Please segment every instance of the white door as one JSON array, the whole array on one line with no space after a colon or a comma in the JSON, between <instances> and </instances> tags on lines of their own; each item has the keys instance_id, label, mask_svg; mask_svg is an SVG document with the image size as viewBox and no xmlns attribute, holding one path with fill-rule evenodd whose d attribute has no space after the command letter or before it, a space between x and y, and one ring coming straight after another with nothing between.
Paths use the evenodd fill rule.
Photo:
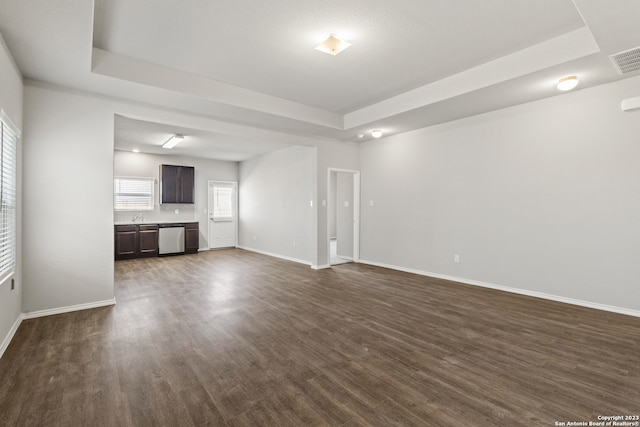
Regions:
<instances>
[{"instance_id":1,"label":"white door","mask_svg":"<svg viewBox=\"0 0 640 427\"><path fill-rule=\"evenodd\" d=\"M209 228L209 249L217 248L235 247L237 243L237 182L208 181L208 206Z\"/></svg>"}]
</instances>

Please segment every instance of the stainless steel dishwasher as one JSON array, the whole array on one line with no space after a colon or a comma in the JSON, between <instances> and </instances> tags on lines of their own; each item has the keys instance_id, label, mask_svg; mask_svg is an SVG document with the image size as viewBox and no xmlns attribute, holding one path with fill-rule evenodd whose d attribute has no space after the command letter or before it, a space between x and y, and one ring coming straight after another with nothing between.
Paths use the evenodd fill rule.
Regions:
<instances>
[{"instance_id":1,"label":"stainless steel dishwasher","mask_svg":"<svg viewBox=\"0 0 640 427\"><path fill-rule=\"evenodd\" d=\"M178 223L173 223L169 224L159 224L159 235L158 239L159 255L184 254L185 250L185 228L184 224Z\"/></svg>"}]
</instances>

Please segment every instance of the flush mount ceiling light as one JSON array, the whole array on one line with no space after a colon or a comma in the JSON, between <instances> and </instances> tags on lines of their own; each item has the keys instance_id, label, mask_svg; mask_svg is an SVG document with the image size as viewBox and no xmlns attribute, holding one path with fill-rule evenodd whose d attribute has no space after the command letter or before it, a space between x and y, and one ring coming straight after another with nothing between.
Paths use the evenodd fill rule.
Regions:
<instances>
[{"instance_id":1,"label":"flush mount ceiling light","mask_svg":"<svg viewBox=\"0 0 640 427\"><path fill-rule=\"evenodd\" d=\"M168 149L172 149L173 148L177 145L184 140L184 136L180 134L176 134L168 139L162 146L162 148Z\"/></svg>"},{"instance_id":2,"label":"flush mount ceiling light","mask_svg":"<svg viewBox=\"0 0 640 427\"><path fill-rule=\"evenodd\" d=\"M333 35L330 35L324 42L314 48L320 51L334 56L340 53L349 47L352 44L341 40L337 38Z\"/></svg>"},{"instance_id":3,"label":"flush mount ceiling light","mask_svg":"<svg viewBox=\"0 0 640 427\"><path fill-rule=\"evenodd\" d=\"M382 137L383 133L381 130L376 130L378 129L371 131L371 136L375 138L379 138Z\"/></svg>"},{"instance_id":4,"label":"flush mount ceiling light","mask_svg":"<svg viewBox=\"0 0 640 427\"><path fill-rule=\"evenodd\" d=\"M557 85L557 89L561 90L562 91L568 91L574 88L578 85L579 82L577 76L569 76L562 78L558 81Z\"/></svg>"}]
</instances>

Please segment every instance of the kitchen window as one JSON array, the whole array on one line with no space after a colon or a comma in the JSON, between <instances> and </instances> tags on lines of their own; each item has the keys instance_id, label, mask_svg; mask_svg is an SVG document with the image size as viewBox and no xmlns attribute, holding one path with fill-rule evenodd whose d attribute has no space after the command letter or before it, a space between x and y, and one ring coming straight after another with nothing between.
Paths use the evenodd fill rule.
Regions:
<instances>
[{"instance_id":1,"label":"kitchen window","mask_svg":"<svg viewBox=\"0 0 640 427\"><path fill-rule=\"evenodd\" d=\"M155 180L152 178L139 178L117 177L114 180L114 209L122 211L138 211L153 210L154 206L154 186Z\"/></svg>"},{"instance_id":2,"label":"kitchen window","mask_svg":"<svg viewBox=\"0 0 640 427\"><path fill-rule=\"evenodd\" d=\"M10 122L1 109L0 112L0 141L1 145L0 150L0 280L6 279L15 271L16 259L16 223L17 187L17 148L18 132L10 124Z\"/></svg>"}]
</instances>

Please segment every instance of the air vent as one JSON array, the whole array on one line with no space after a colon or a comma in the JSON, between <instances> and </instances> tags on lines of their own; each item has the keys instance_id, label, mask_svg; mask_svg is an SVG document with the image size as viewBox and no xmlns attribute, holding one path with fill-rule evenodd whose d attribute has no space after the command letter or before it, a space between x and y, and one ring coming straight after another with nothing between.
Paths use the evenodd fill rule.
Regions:
<instances>
[{"instance_id":1,"label":"air vent","mask_svg":"<svg viewBox=\"0 0 640 427\"><path fill-rule=\"evenodd\" d=\"M610 57L619 74L627 74L635 72L640 70L640 46L629 50L612 55Z\"/></svg>"}]
</instances>

